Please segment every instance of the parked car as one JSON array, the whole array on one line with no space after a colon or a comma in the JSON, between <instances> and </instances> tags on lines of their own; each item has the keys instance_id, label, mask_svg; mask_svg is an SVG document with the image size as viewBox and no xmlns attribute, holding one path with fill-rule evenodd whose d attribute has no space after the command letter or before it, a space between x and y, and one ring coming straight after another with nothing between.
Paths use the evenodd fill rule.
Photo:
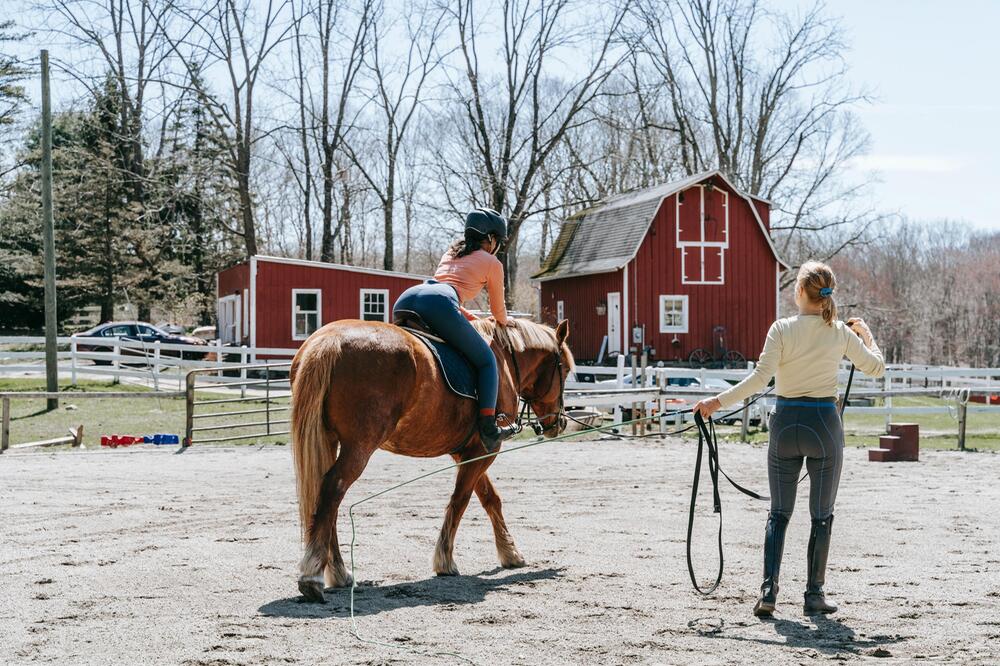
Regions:
<instances>
[{"instance_id":1,"label":"parked car","mask_svg":"<svg viewBox=\"0 0 1000 666\"><path fill-rule=\"evenodd\" d=\"M188 345L195 347L203 347L208 343L203 339L186 335L171 334L146 322L128 321L126 322L110 322L102 324L77 335L77 337L92 337L106 340L115 339L153 344L158 341L165 344ZM186 359L201 360L205 358L207 352L198 350L184 351L163 348L160 355ZM109 352L112 348L107 345L89 345L84 342L78 342L77 349L81 352ZM145 353L143 349L123 348L122 355L148 356L152 354L152 349ZM111 360L101 359L94 362L99 365L110 364Z\"/></svg>"},{"instance_id":2,"label":"parked car","mask_svg":"<svg viewBox=\"0 0 1000 666\"><path fill-rule=\"evenodd\" d=\"M217 337L217 333L216 326L212 325L205 326L199 326L192 331L190 335L197 338L200 338L206 341L214 341Z\"/></svg>"},{"instance_id":3,"label":"parked car","mask_svg":"<svg viewBox=\"0 0 1000 666\"><path fill-rule=\"evenodd\" d=\"M185 335L187 332L185 327L178 324L163 322L161 322L154 327L171 335Z\"/></svg>"}]
</instances>

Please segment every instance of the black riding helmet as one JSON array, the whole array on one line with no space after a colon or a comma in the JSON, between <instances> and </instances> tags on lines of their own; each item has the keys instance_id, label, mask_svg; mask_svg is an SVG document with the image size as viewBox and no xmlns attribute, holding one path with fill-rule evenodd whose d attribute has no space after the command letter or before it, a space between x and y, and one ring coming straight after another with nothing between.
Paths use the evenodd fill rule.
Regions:
<instances>
[{"instance_id":1,"label":"black riding helmet","mask_svg":"<svg viewBox=\"0 0 1000 666\"><path fill-rule=\"evenodd\" d=\"M465 235L467 239L474 241L480 241L491 235L497 237L498 245L507 242L507 227L505 219L496 211L485 207L481 207L467 213L465 224Z\"/></svg>"}]
</instances>

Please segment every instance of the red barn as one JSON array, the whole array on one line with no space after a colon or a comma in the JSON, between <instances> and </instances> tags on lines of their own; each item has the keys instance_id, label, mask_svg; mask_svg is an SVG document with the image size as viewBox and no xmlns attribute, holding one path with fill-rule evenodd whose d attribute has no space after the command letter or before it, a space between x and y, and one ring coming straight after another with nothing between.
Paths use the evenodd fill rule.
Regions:
<instances>
[{"instance_id":1,"label":"red barn","mask_svg":"<svg viewBox=\"0 0 1000 666\"><path fill-rule=\"evenodd\" d=\"M756 359L771 322L777 317L779 274L789 266L779 258L769 233L769 202L737 190L720 171L711 171L648 189L621 195L566 220L549 256L534 279L540 282L540 308L543 321L570 320L573 351L580 359L596 359L601 356L649 348L654 359L683 362L721 360L723 348ZM729 355L738 364L738 354Z\"/></svg>"},{"instance_id":2,"label":"red barn","mask_svg":"<svg viewBox=\"0 0 1000 666\"><path fill-rule=\"evenodd\" d=\"M294 349L320 326L338 319L354 319L390 321L392 304L404 290L427 279L423 276L336 264L265 256L253 256L248 261L221 271L217 277L218 309L218 335L224 344L244 344L252 347Z\"/></svg>"}]
</instances>

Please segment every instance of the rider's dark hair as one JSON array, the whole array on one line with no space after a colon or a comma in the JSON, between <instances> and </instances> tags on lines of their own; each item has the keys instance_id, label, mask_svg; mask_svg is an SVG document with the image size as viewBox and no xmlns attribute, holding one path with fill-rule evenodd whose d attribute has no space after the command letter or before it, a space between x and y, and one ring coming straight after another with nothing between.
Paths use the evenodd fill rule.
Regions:
<instances>
[{"instance_id":1,"label":"rider's dark hair","mask_svg":"<svg viewBox=\"0 0 1000 666\"><path fill-rule=\"evenodd\" d=\"M489 236L485 236L472 229L466 229L464 237L453 242L449 247L447 254L454 258L459 258L467 256L478 250L482 249L480 244Z\"/></svg>"}]
</instances>

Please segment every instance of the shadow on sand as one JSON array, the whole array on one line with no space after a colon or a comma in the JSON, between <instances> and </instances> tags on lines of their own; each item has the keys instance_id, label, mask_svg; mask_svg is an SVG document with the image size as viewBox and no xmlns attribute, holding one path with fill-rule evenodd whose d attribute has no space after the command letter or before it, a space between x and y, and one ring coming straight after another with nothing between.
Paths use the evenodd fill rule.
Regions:
<instances>
[{"instance_id":1,"label":"shadow on sand","mask_svg":"<svg viewBox=\"0 0 1000 666\"><path fill-rule=\"evenodd\" d=\"M532 588L540 581L555 579L561 576L562 569L521 570L516 572L499 568L476 575L462 575L450 577L434 577L418 581L383 585L360 582L355 592L355 616L368 616L403 608L456 604L461 605L482 602L489 592L506 591L513 594L525 594L518 587ZM301 596L273 600L257 609L263 615L271 617L302 618L350 617L350 590L327 588L325 604L306 603ZM506 575L496 576L505 571Z\"/></svg>"},{"instance_id":2,"label":"shadow on sand","mask_svg":"<svg viewBox=\"0 0 1000 666\"><path fill-rule=\"evenodd\" d=\"M794 648L810 648L829 656L844 654L883 657L892 656L885 647L906 641L908 637L897 635L870 635L859 638L854 629L836 618L828 615L817 615L801 621L778 617L759 620L763 624L770 624L784 640L733 635L726 631L725 620L719 618L709 621L702 619L689 622L689 628L704 636L728 640L752 642L767 645L781 645Z\"/></svg>"}]
</instances>

